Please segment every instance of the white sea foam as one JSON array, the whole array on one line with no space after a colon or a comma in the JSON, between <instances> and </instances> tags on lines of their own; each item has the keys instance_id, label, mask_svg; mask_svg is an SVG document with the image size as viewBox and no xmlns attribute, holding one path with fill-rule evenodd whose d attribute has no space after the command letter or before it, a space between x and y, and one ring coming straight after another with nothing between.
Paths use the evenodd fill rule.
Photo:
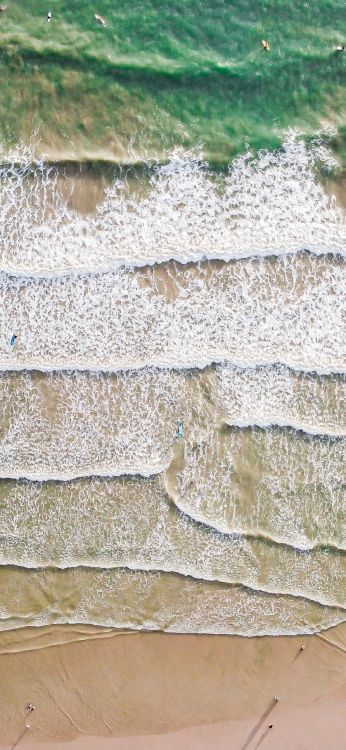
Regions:
<instances>
[{"instance_id":1,"label":"white sea foam","mask_svg":"<svg viewBox=\"0 0 346 750\"><path fill-rule=\"evenodd\" d=\"M200 420L203 434L206 413L210 425L219 430L225 422L235 426L257 425L290 425L313 434L346 437L346 380L344 376L322 376L298 373L278 366L244 370L228 366L216 366L203 371L145 370L114 374L80 372L46 373L28 372L0 374L0 477L24 477L35 480L61 479L66 480L84 476L117 476L124 474L152 475L166 470L172 460L178 419L183 419L187 444L191 433L198 438Z\"/></svg>"},{"instance_id":2,"label":"white sea foam","mask_svg":"<svg viewBox=\"0 0 346 750\"><path fill-rule=\"evenodd\" d=\"M219 366L215 369L216 387L212 391L217 407L226 423L232 426L244 427L254 425L265 427L273 425L288 426L312 434L346 437L346 379L342 376L318 376L313 373L300 373L281 366L261 367L254 369L242 369L229 366Z\"/></svg>"},{"instance_id":3,"label":"white sea foam","mask_svg":"<svg viewBox=\"0 0 346 750\"><path fill-rule=\"evenodd\" d=\"M175 259L183 263L209 258L226 259L246 257L252 255L286 254L306 249L316 253L346 253L346 226L344 211L325 194L316 177L316 163L321 160L329 165L330 159L317 144L307 147L302 140L292 134L277 153L262 151L256 158L247 154L236 159L225 176L215 175L198 155L177 151L173 153L168 164L153 168L145 193L131 189L125 179L116 179L93 215L83 216L70 208L59 187L57 171L36 159L28 148L17 147L6 165L0 169L0 268L8 273L23 275L45 275L115 269L124 264L133 266L157 263Z\"/></svg>"},{"instance_id":4,"label":"white sea foam","mask_svg":"<svg viewBox=\"0 0 346 750\"><path fill-rule=\"evenodd\" d=\"M168 470L166 486L172 498L179 508L193 518L210 525L224 533L231 532L258 534L305 549L317 544L331 543L346 548L346 440L330 440L273 428L265 430L228 428L220 432L206 419L203 429L201 423L189 436L189 443L185 444L184 459L178 466L174 465Z\"/></svg>"},{"instance_id":5,"label":"white sea foam","mask_svg":"<svg viewBox=\"0 0 346 750\"><path fill-rule=\"evenodd\" d=\"M242 584L254 590L304 597L322 604L346 608L345 576L346 572L346 555L335 549L319 548L309 552L238 535L223 535L194 521L186 514L180 513L169 500L159 478L145 480L136 478L131 480L80 480L66 484L48 483L7 482L2 492L0 516L0 564L5 565L18 565L30 568L49 566L67 568L84 566L90 568L114 568L123 567L140 570L175 572L199 579ZM268 514L272 510L268 502Z\"/></svg>"},{"instance_id":6,"label":"white sea foam","mask_svg":"<svg viewBox=\"0 0 346 750\"><path fill-rule=\"evenodd\" d=\"M0 477L25 477L38 480L57 479L68 480L78 476L136 474L147 476L163 471L169 464L184 393L184 375L167 371L144 370L139 372L113 375L79 372L44 374L34 372L4 373L0 374L0 410L1 430L0 453ZM183 385L183 391L178 387L181 380Z\"/></svg>"},{"instance_id":7,"label":"white sea foam","mask_svg":"<svg viewBox=\"0 0 346 750\"><path fill-rule=\"evenodd\" d=\"M61 571L27 571L13 568L0 578L0 614L1 630L7 630L30 625L35 626L57 623L86 623L111 627L186 633L238 634L248 636L314 633L345 621L345 611L338 608L326 607L302 598L267 594L252 591L241 586L204 582L172 574L166 574L120 570L104 571L91 571L84 569Z\"/></svg>"},{"instance_id":8,"label":"white sea foam","mask_svg":"<svg viewBox=\"0 0 346 750\"><path fill-rule=\"evenodd\" d=\"M197 156L176 151L167 165L152 168L147 184L116 179L93 214L83 215L70 209L60 174L21 148L0 174L0 370L20 370L0 376L1 403L0 476L66 479L87 474L156 473L155 478L81 479L74 482L0 481L0 551L3 567L0 582L0 619L2 628L58 622L83 622L122 627L252 635L312 632L344 620L344 570L346 545L345 448L345 418L346 329L345 214L317 183L317 160L329 160L318 145L310 147L291 137L279 152L236 159L227 175L215 175ZM5 568L7 564L52 566L44 570ZM175 440L178 417L183 418L184 439ZM223 363L200 372L184 372L184 368L203 367ZM307 435L271 424L293 426L312 434ZM9 340L14 332L18 337L12 352ZM243 428L250 423L266 428Z\"/></svg>"},{"instance_id":9,"label":"white sea foam","mask_svg":"<svg viewBox=\"0 0 346 750\"><path fill-rule=\"evenodd\" d=\"M268 259L249 259L226 263L205 263L187 266L130 270L126 269L100 275L46 279L23 279L0 274L0 329L2 333L0 369L37 369L44 370L77 369L115 370L140 368L148 365L162 367L203 367L213 362L228 361L243 368L279 362L295 369L322 373L346 372L346 284L345 261L339 257L304 254ZM14 331L18 336L14 351L10 350L10 337Z\"/></svg>"}]
</instances>

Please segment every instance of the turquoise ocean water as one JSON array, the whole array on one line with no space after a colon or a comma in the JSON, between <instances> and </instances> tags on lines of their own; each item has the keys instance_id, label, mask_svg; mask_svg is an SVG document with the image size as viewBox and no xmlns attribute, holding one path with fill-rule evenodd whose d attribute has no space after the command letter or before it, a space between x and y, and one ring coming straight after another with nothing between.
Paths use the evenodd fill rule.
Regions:
<instances>
[{"instance_id":1,"label":"turquoise ocean water","mask_svg":"<svg viewBox=\"0 0 346 750\"><path fill-rule=\"evenodd\" d=\"M2 67L1 118L1 140L28 140L32 131L38 127L45 147L72 153L102 153L120 159L156 154L160 157L177 142L190 148L202 143L208 160L223 166L248 144L254 149L279 146L287 128L297 128L309 137L321 129L335 128L334 145L343 155L345 133L346 81L346 56L335 51L334 47L345 42L345 21L343 0L293 3L289 0L213 0L176 0L172 1L136 0L131 4L102 0L97 5L89 0L51 0L52 21L46 22L47 5L37 0L29 0L25 4L10 1L6 12L0 14L0 59ZM97 25L94 12L104 17L106 26ZM261 39L269 41L270 52L263 52Z\"/></svg>"}]
</instances>

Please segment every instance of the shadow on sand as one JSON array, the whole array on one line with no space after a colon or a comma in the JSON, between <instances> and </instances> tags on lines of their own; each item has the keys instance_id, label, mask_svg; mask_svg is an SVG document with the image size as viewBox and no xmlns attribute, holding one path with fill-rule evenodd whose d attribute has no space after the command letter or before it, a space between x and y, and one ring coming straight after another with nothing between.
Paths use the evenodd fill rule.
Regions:
<instances>
[{"instance_id":1,"label":"shadow on sand","mask_svg":"<svg viewBox=\"0 0 346 750\"><path fill-rule=\"evenodd\" d=\"M274 699L272 699L268 707L261 716L251 731L246 740L244 744L242 745L241 750L246 750L246 749L259 730L274 708L278 702ZM263 740L266 735L268 730L262 735L262 736L259 742L256 747L258 747Z\"/></svg>"},{"instance_id":2,"label":"shadow on sand","mask_svg":"<svg viewBox=\"0 0 346 750\"><path fill-rule=\"evenodd\" d=\"M254 749L255 750L260 746L266 737L269 732L270 732L269 726L261 736L259 740Z\"/></svg>"},{"instance_id":3,"label":"shadow on sand","mask_svg":"<svg viewBox=\"0 0 346 750\"><path fill-rule=\"evenodd\" d=\"M291 667L296 661L299 657L300 656L304 653L304 649L302 649L300 648L299 650L292 660L290 664Z\"/></svg>"},{"instance_id":4,"label":"shadow on sand","mask_svg":"<svg viewBox=\"0 0 346 750\"><path fill-rule=\"evenodd\" d=\"M20 742L30 727L29 726L25 726L24 730L22 732L15 742L11 747L10 750L14 750Z\"/></svg>"}]
</instances>

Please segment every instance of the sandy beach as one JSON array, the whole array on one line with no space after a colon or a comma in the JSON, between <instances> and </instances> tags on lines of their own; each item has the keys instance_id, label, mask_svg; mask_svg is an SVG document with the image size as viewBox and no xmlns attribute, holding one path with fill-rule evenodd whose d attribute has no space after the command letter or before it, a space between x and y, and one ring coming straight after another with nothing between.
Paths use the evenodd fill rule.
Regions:
<instances>
[{"instance_id":1,"label":"sandy beach","mask_svg":"<svg viewBox=\"0 0 346 750\"><path fill-rule=\"evenodd\" d=\"M1 705L0 736L1 750L8 750L22 744L28 750L47 750L53 747L69 750L91 750L96 747L106 750L168 750L178 747L182 750L201 750L205 748L251 750L258 747L287 750L340 750L345 736L346 661L346 625L342 624L320 635L303 637L271 637L255 638L176 635L157 633L123 632L84 626L57 626L9 631L0 635ZM36 706L29 716L24 709L29 702ZM277 704L273 699L275 694L281 699Z\"/></svg>"}]
</instances>

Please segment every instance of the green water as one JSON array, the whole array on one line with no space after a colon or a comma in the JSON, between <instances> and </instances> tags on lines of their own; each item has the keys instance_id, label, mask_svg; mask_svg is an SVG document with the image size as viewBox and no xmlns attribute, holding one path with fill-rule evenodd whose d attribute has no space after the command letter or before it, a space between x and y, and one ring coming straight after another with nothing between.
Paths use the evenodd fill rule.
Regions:
<instances>
[{"instance_id":1,"label":"green water","mask_svg":"<svg viewBox=\"0 0 346 750\"><path fill-rule=\"evenodd\" d=\"M104 153L106 157L123 160L157 155L161 159L174 143L190 147L201 143L208 159L222 165L249 144L253 149L278 146L287 128L297 127L309 136L328 123L337 129L333 144L346 162L346 53L334 53L333 46L346 40L345 6L343 0L323 0L295 3L290 0L208 0L174 0L170 1L134 0L131 4L114 0L73 0L50 0L50 5L34 0L27 0L25 4L9 0L7 12L0 15L0 55L2 80L0 102L0 139L4 145L22 138L27 142L33 130L39 129L43 150L70 153L77 157ZM97 25L94 18L95 12L103 16L108 24L105 28ZM261 39L268 39L271 52L262 52ZM53 12L52 23L45 23L48 8Z\"/></svg>"}]
</instances>

